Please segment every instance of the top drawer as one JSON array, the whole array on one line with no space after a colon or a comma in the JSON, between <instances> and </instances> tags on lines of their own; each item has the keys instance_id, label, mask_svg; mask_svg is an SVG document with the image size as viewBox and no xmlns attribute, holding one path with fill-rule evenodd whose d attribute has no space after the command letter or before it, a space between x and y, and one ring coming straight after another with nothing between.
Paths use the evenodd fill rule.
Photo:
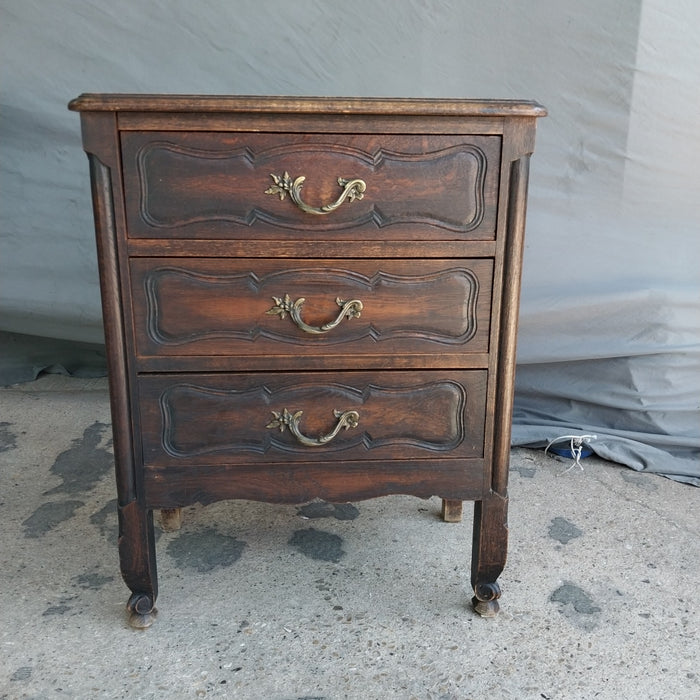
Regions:
<instances>
[{"instance_id":1,"label":"top drawer","mask_svg":"<svg viewBox=\"0 0 700 700\"><path fill-rule=\"evenodd\" d=\"M241 239L254 238L308 240L322 239L353 240L491 240L495 238L501 143L501 136L421 135L271 134L224 132L147 132L122 132L122 148L128 235L133 238Z\"/></svg>"}]
</instances>

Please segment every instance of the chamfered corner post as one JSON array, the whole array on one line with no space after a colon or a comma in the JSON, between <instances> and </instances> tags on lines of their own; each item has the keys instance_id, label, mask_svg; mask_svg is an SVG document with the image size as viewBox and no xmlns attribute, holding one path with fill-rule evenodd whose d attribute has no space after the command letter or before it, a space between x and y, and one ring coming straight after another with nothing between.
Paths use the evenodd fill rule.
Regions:
<instances>
[{"instance_id":1,"label":"chamfered corner post","mask_svg":"<svg viewBox=\"0 0 700 700\"><path fill-rule=\"evenodd\" d=\"M505 566L508 546L508 472L509 468L518 318L530 157L534 149L535 118L511 119L505 126L508 147L503 154L502 170L508 173L505 234L501 242L503 259L501 311L498 327L498 362L496 370L496 383L497 391L494 416L490 488L483 498L475 502L474 515L471 578L474 595L472 601L475 611L483 617L495 617L499 611L500 588L498 580Z\"/></svg>"},{"instance_id":2,"label":"chamfered corner post","mask_svg":"<svg viewBox=\"0 0 700 700\"><path fill-rule=\"evenodd\" d=\"M131 592L127 605L131 625L138 628L150 627L155 617L157 592L157 573L152 511L146 507L136 461L137 450L132 427L131 414L133 398L130 388L133 384L126 335L129 331L124 319L122 304L128 282L126 252L120 245L118 233L126 224L122 206L121 173L116 114L108 111L81 111L83 146L89 160L105 336L112 422L119 523L119 552L122 577Z\"/></svg>"}]
</instances>

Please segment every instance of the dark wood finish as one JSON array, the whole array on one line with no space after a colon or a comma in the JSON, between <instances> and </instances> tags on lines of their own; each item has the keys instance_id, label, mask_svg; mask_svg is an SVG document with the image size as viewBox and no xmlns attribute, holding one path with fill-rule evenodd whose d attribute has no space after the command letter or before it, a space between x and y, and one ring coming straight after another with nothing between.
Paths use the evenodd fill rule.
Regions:
<instances>
[{"instance_id":1,"label":"dark wood finish","mask_svg":"<svg viewBox=\"0 0 700 700\"><path fill-rule=\"evenodd\" d=\"M319 115L325 118L337 115L359 115L365 117L386 115L400 119L408 117L476 117L481 120L491 117L544 117L547 109L535 101L515 100L443 99L435 98L386 98L269 96L190 95L115 94L86 93L71 101L69 109L80 112L107 111L123 113L195 113L200 117L209 114L237 114L252 115L260 121L261 129L265 126L264 116L295 115ZM433 130L439 129L439 123Z\"/></svg>"},{"instance_id":2,"label":"dark wood finish","mask_svg":"<svg viewBox=\"0 0 700 700\"><path fill-rule=\"evenodd\" d=\"M440 456L445 460L483 457L486 370L456 372L415 371L386 373L338 372L220 375L150 375L139 380L141 426L144 467L188 464L193 466L304 462L363 461L369 469L373 459L407 460L405 468L415 468L414 461ZM331 433L338 421L333 412L357 411L360 417L356 427L342 429L332 441L312 449L298 441L288 429L269 429L275 413L286 409L293 413L304 411L299 427L303 434L313 437Z\"/></svg>"},{"instance_id":3,"label":"dark wood finish","mask_svg":"<svg viewBox=\"0 0 700 700\"><path fill-rule=\"evenodd\" d=\"M120 525L119 550L123 578L132 592L128 605L132 626L146 627L154 621L157 582L152 510L161 509L164 528L178 526L181 506L237 498L293 503L317 498L346 501L397 493L442 497L444 520L458 521L463 499L475 500L472 561L475 610L486 617L496 613L507 546L507 481L518 303L529 159L534 146L534 121L546 112L534 102L505 101L120 95L82 95L69 106L82 113L83 141L90 163L110 380ZM361 178L365 187L322 216L301 209L335 203L344 186L337 178ZM289 193L265 192L285 174L305 177L298 207Z\"/></svg>"},{"instance_id":4,"label":"dark wood finish","mask_svg":"<svg viewBox=\"0 0 700 700\"><path fill-rule=\"evenodd\" d=\"M351 345L344 352L338 351L325 354L295 354L291 348L288 354L274 354L275 368L280 371L313 370L325 371L332 370L381 370L454 368L473 369L483 368L489 365L489 355L485 353L471 353L447 352L430 354L422 353L403 353L395 354L383 353L355 355L351 353ZM214 355L206 356L194 355L138 357L133 362L140 372L197 372L206 367L207 371L226 372L236 372L241 370L243 365L247 371L268 371L270 367L270 357L266 355L251 354L246 356L236 355Z\"/></svg>"},{"instance_id":5,"label":"dark wood finish","mask_svg":"<svg viewBox=\"0 0 700 700\"><path fill-rule=\"evenodd\" d=\"M484 617L494 617L499 610L500 587L497 580L503 570L506 561L508 532L507 521L508 497L492 491L475 502L474 515L471 581L475 594L472 600L475 610Z\"/></svg>"},{"instance_id":6,"label":"dark wood finish","mask_svg":"<svg viewBox=\"0 0 700 700\"><path fill-rule=\"evenodd\" d=\"M259 241L208 239L192 240L170 239L132 239L127 240L128 255L135 257L153 257L166 254L175 257L190 257L267 258L273 250L277 259L289 258L298 259L357 258L357 250L355 245L340 246L337 242L317 240L289 240L272 239L262 246ZM362 257L374 259L418 259L449 258L455 254L453 241L431 241L427 243L418 241L367 240L362 243ZM496 249L496 241L471 241L468 250L472 258L494 258Z\"/></svg>"},{"instance_id":7,"label":"dark wood finish","mask_svg":"<svg viewBox=\"0 0 700 700\"><path fill-rule=\"evenodd\" d=\"M504 127L504 116L481 117L473 116L454 116L442 115L437 126L434 116L416 115L409 120L396 115L382 114L363 115L359 114L339 114L311 112L307 114L282 112L275 116L275 120L260 119L256 113L234 112L160 112L117 112L117 122L121 131L163 130L196 132L207 131L224 131L228 132L251 131L251 121L258 123L252 130L262 133L308 133L311 119L314 133L335 134L339 133L358 134L423 134L427 133L501 135Z\"/></svg>"},{"instance_id":8,"label":"dark wood finish","mask_svg":"<svg viewBox=\"0 0 700 700\"><path fill-rule=\"evenodd\" d=\"M136 339L138 356L234 356L294 354L302 365L304 356L336 354L350 348L353 354L434 354L446 352L488 353L493 262L489 259L425 261L369 260L267 260L140 258L131 260L131 278ZM340 315L336 299L362 301L360 317L346 318L330 331L317 334L306 332L287 314L269 313L275 306L274 299L287 295L293 300L304 299L300 315L303 321L316 329ZM200 369L206 369L206 360L200 359Z\"/></svg>"},{"instance_id":9,"label":"dark wood finish","mask_svg":"<svg viewBox=\"0 0 700 700\"><path fill-rule=\"evenodd\" d=\"M285 231L296 240L325 238L346 240L350 232L354 241L375 237L378 230L389 229L382 236L395 239L457 238L493 239L495 234L497 171L486 164L499 161L501 140L498 136L426 136L279 134L240 133L130 132L121 136L129 237L139 238L275 238ZM286 172L293 178L304 175L303 200L315 206L333 202L340 193L338 178L361 178L368 187L361 200L347 201L330 216L310 216L296 207L290 199L265 193L272 184L271 173L281 175Z\"/></svg>"},{"instance_id":10,"label":"dark wood finish","mask_svg":"<svg viewBox=\"0 0 700 700\"><path fill-rule=\"evenodd\" d=\"M296 462L237 467L233 469L230 465L153 467L145 470L144 485L146 497L152 508L174 508L184 502L210 503L224 499L240 499L259 500L274 503L305 503L317 498L333 503L362 500L396 492L426 498L436 494L445 494L452 500L475 500L483 496L485 459L445 460L438 458L422 460L420 470L401 460L373 460L369 469L366 462L349 462L335 461L331 464Z\"/></svg>"}]
</instances>

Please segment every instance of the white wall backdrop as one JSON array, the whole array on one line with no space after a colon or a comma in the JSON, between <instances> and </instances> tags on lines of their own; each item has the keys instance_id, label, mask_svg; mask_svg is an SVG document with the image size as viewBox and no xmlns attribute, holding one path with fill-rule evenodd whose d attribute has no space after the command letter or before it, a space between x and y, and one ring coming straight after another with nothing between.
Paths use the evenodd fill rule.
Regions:
<instances>
[{"instance_id":1,"label":"white wall backdrop","mask_svg":"<svg viewBox=\"0 0 700 700\"><path fill-rule=\"evenodd\" d=\"M602 455L639 469L659 471L700 483L700 168L700 4L692 0L541 0L530 2L462 0L294 0L119 0L0 0L0 333L5 345L0 365L7 382L58 363L80 372L82 363L100 369L100 349L87 351L77 341L101 343L99 298L86 161L81 151L78 117L65 109L67 101L82 92L150 92L251 94L484 97L537 99L548 107L551 116L541 121L532 165L526 253L523 282L514 441L540 444L565 433L597 433L593 447Z\"/></svg>"}]
</instances>

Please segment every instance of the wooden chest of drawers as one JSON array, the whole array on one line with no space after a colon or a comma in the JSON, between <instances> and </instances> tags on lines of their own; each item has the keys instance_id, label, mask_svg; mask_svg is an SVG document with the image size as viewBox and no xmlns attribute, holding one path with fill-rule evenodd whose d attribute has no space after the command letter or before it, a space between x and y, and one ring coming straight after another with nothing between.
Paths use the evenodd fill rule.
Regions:
<instances>
[{"instance_id":1,"label":"wooden chest of drawers","mask_svg":"<svg viewBox=\"0 0 700 700\"><path fill-rule=\"evenodd\" d=\"M507 545L507 482L518 301L529 158L533 149L536 118L546 113L536 102L84 95L69 105L81 113L84 145L90 164L109 368L120 523L119 549L123 578L132 592L128 605L134 627L152 623L157 587L152 511L225 499L304 502L317 498L340 502L396 493L442 497L445 520L459 519L462 500L475 500L472 570L475 610L484 615L495 615Z\"/></svg>"}]
</instances>

